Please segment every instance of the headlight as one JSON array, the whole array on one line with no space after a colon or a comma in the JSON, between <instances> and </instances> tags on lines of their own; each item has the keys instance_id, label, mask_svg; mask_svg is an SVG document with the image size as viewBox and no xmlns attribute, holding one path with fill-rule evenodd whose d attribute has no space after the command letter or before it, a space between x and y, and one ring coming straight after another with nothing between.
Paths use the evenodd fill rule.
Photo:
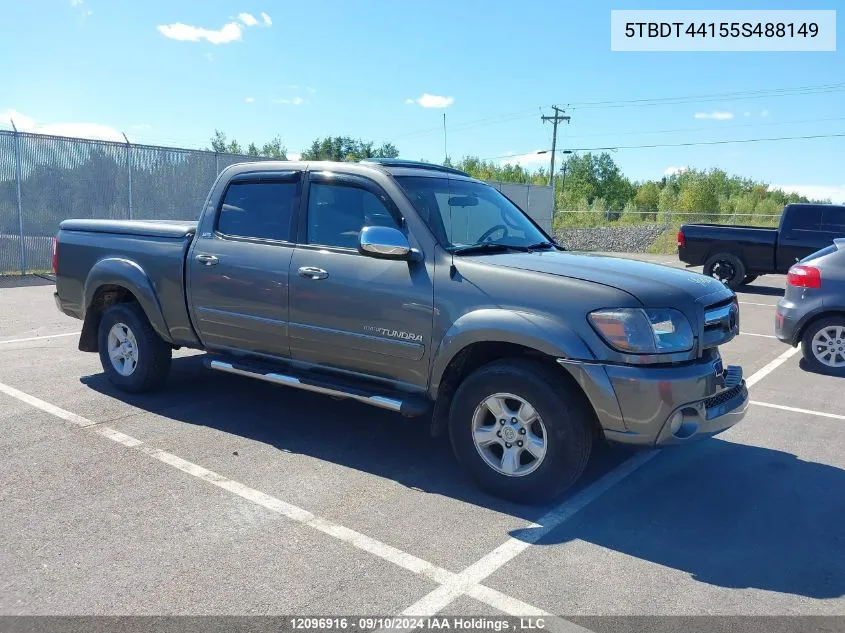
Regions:
<instances>
[{"instance_id":1,"label":"headlight","mask_svg":"<svg viewBox=\"0 0 845 633\"><path fill-rule=\"evenodd\" d=\"M690 350L694 342L692 330L688 319L680 312L673 309L632 309L625 308L594 311L588 315L591 324L607 343L618 351L641 354L670 353Z\"/></svg>"}]
</instances>

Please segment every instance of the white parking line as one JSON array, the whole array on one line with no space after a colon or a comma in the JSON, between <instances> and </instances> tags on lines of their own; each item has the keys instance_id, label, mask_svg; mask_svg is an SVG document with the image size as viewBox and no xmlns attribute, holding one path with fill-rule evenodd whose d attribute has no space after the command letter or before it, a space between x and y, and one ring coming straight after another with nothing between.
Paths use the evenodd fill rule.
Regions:
<instances>
[{"instance_id":1,"label":"white parking line","mask_svg":"<svg viewBox=\"0 0 845 633\"><path fill-rule=\"evenodd\" d=\"M71 333L66 333L50 335L21 338L17 339L5 340L0 341L0 345L25 342L39 340L43 340L77 335L79 335L79 332L69 332Z\"/></svg>"},{"instance_id":2,"label":"white parking line","mask_svg":"<svg viewBox=\"0 0 845 633\"><path fill-rule=\"evenodd\" d=\"M749 302L743 301L738 301L739 304L742 305L762 306L767 307L777 307L776 304L762 303Z\"/></svg>"},{"instance_id":3,"label":"white parking line","mask_svg":"<svg viewBox=\"0 0 845 633\"><path fill-rule=\"evenodd\" d=\"M402 615L433 616L463 594L474 596L484 595L484 591L473 589L486 578L594 500L653 458L659 451L653 450L636 454L538 520L538 526L519 539L512 538L405 610ZM761 380L798 352L798 348L790 348L748 378L745 383L750 387ZM491 606L504 610L493 601L483 600Z\"/></svg>"},{"instance_id":4,"label":"white parking line","mask_svg":"<svg viewBox=\"0 0 845 633\"><path fill-rule=\"evenodd\" d=\"M547 615L542 610L481 584L484 580L630 475L658 454L658 449L638 453L561 503L534 523L524 528L520 538L511 538L461 572L456 574L370 537L312 514L308 511L249 487L165 451L147 446L142 441L63 409L0 382L0 392L80 427L92 427L93 431L122 445L139 451L161 462L268 509L296 522L310 527L437 583L438 587L405 610L402 615L434 616L461 595L468 595L510 615ZM748 378L746 383L750 388L798 352L798 348L790 348ZM759 405L839 419L845 417L794 408L754 402ZM562 620L565 626L575 626Z\"/></svg>"},{"instance_id":5,"label":"white parking line","mask_svg":"<svg viewBox=\"0 0 845 633\"><path fill-rule=\"evenodd\" d=\"M145 445L143 441L60 408L0 382L0 392L80 427L93 427L94 432L132 449L136 449L157 460L181 471L223 489L296 522L303 524L379 557L407 570L438 583L448 582L455 574L389 545L315 515L310 512L254 489L167 452Z\"/></svg>"},{"instance_id":6,"label":"white parking line","mask_svg":"<svg viewBox=\"0 0 845 633\"><path fill-rule=\"evenodd\" d=\"M638 453L560 504L538 520L536 527L526 528L523 536L510 539L405 610L401 615L416 616L432 616L439 612L461 595L469 592L472 587L480 583L525 550L634 472L658 454L657 449ZM491 606L501 609L498 603Z\"/></svg>"},{"instance_id":7,"label":"white parking line","mask_svg":"<svg viewBox=\"0 0 845 633\"><path fill-rule=\"evenodd\" d=\"M781 410L798 413L806 414L840 420L845 420L845 415L836 414L823 412L812 410L768 403L757 401L751 401L751 404L764 407Z\"/></svg>"},{"instance_id":8,"label":"white parking line","mask_svg":"<svg viewBox=\"0 0 845 633\"><path fill-rule=\"evenodd\" d=\"M790 347L779 356L756 372L746 380L746 384L749 388L761 380L793 356L799 352L799 349Z\"/></svg>"},{"instance_id":9,"label":"white parking line","mask_svg":"<svg viewBox=\"0 0 845 633\"><path fill-rule=\"evenodd\" d=\"M774 335L762 334L746 332L743 331L739 333L742 335L757 337L760 337L774 339L778 338Z\"/></svg>"}]
</instances>

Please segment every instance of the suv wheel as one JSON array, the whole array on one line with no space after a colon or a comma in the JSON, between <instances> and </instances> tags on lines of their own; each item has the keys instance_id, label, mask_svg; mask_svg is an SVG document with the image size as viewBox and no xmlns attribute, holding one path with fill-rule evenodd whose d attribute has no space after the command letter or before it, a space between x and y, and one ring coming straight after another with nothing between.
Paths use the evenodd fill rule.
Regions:
<instances>
[{"instance_id":1,"label":"suv wheel","mask_svg":"<svg viewBox=\"0 0 845 633\"><path fill-rule=\"evenodd\" d=\"M802 352L807 363L814 371L839 375L845 375L845 317L834 316L822 319L810 324L802 336Z\"/></svg>"},{"instance_id":2,"label":"suv wheel","mask_svg":"<svg viewBox=\"0 0 845 633\"><path fill-rule=\"evenodd\" d=\"M169 373L172 348L156 334L140 306L134 303L119 303L108 308L101 318L98 333L98 348L102 366L108 380L123 391L136 393L154 390L164 383Z\"/></svg>"},{"instance_id":3,"label":"suv wheel","mask_svg":"<svg viewBox=\"0 0 845 633\"><path fill-rule=\"evenodd\" d=\"M740 259L729 253L721 253L712 256L704 263L703 274L717 279L733 290L746 283L746 270L744 265Z\"/></svg>"},{"instance_id":4,"label":"suv wheel","mask_svg":"<svg viewBox=\"0 0 845 633\"><path fill-rule=\"evenodd\" d=\"M592 413L582 394L573 386L541 364L520 359L495 361L475 371L460 384L452 400L449 429L453 449L458 459L481 488L494 495L520 503L539 503L558 497L576 481L586 466L592 446Z\"/></svg>"}]
</instances>

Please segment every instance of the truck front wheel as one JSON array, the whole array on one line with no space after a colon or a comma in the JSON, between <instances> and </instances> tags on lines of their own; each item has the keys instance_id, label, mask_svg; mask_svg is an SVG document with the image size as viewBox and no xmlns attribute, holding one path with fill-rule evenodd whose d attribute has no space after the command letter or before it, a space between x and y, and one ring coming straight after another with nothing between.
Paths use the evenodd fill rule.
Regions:
<instances>
[{"instance_id":1,"label":"truck front wheel","mask_svg":"<svg viewBox=\"0 0 845 633\"><path fill-rule=\"evenodd\" d=\"M458 459L481 488L494 495L520 503L540 503L558 497L576 481L586 466L592 447L592 413L584 397L576 388L543 364L521 359L508 359L485 365L467 377L459 386L453 397L450 413L449 431L453 449Z\"/></svg>"},{"instance_id":2,"label":"truck front wheel","mask_svg":"<svg viewBox=\"0 0 845 633\"><path fill-rule=\"evenodd\" d=\"M160 387L167 379L171 362L171 347L156 334L140 306L135 303L117 303L108 308L102 316L98 332L98 347L102 366L108 380L121 390L134 393L150 391Z\"/></svg>"},{"instance_id":3,"label":"truck front wheel","mask_svg":"<svg viewBox=\"0 0 845 633\"><path fill-rule=\"evenodd\" d=\"M729 253L720 253L712 256L704 263L703 274L717 279L733 290L746 283L746 269L742 261L734 255Z\"/></svg>"}]
</instances>

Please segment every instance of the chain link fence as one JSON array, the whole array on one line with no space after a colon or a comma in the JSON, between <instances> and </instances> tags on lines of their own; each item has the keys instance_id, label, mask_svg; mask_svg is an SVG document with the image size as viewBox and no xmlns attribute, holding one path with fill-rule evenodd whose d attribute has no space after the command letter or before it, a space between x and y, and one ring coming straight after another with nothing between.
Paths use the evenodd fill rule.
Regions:
<instances>
[{"instance_id":1,"label":"chain link fence","mask_svg":"<svg viewBox=\"0 0 845 633\"><path fill-rule=\"evenodd\" d=\"M6 131L0 131L0 274L42 272L51 269L52 240L61 221L68 218L125 219L195 219L211 185L221 170L234 163L262 159L250 156L153 146L110 142Z\"/></svg>"},{"instance_id":2,"label":"chain link fence","mask_svg":"<svg viewBox=\"0 0 845 633\"><path fill-rule=\"evenodd\" d=\"M609 211L577 211L557 210L553 221L555 238L570 250L586 251L673 254L677 254L677 233L681 225L695 223L708 223L739 226L751 226L777 229L781 214L717 213L686 213L669 211L622 214Z\"/></svg>"}]
</instances>

